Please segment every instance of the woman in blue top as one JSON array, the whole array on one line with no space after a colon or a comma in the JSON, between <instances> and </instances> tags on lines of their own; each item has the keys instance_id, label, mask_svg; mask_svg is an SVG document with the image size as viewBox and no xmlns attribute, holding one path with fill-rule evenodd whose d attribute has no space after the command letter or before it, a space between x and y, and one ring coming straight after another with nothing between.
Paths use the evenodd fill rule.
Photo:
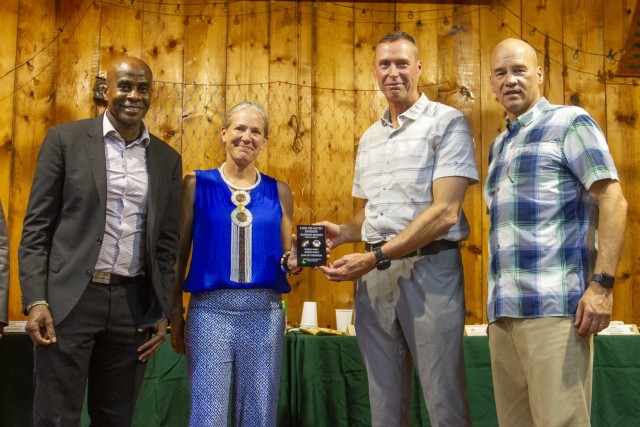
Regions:
<instances>
[{"instance_id":1,"label":"woman in blue top","mask_svg":"<svg viewBox=\"0 0 640 427\"><path fill-rule=\"evenodd\" d=\"M185 177L183 183L180 243L178 253L171 325L171 339L174 350L187 356L191 395L190 426L227 426L230 387L233 379L233 426L275 426L276 422L284 323L281 294L291 291L286 277L296 265L296 256L290 256L292 223L292 192L288 185L260 173L254 165L268 138L268 120L265 111L258 104L243 102L230 109L223 123L222 138L226 152L226 161L217 169L192 172ZM191 293L186 323L183 318L182 291ZM190 252L191 256L188 277L184 280Z\"/></svg>"}]
</instances>

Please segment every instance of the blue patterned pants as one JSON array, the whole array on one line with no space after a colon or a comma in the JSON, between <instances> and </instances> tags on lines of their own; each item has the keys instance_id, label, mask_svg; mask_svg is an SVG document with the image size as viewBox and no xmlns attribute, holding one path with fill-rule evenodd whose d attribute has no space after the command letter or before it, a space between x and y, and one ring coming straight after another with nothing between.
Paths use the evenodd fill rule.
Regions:
<instances>
[{"instance_id":1,"label":"blue patterned pants","mask_svg":"<svg viewBox=\"0 0 640 427\"><path fill-rule=\"evenodd\" d=\"M269 289L248 289L230 290L225 289L191 295L185 330L185 340L188 372L190 381L191 399L190 427L226 427L228 422L229 396L232 395L233 427L272 427L276 425L281 362L284 336L284 315L281 305L281 294Z\"/></svg>"}]
</instances>

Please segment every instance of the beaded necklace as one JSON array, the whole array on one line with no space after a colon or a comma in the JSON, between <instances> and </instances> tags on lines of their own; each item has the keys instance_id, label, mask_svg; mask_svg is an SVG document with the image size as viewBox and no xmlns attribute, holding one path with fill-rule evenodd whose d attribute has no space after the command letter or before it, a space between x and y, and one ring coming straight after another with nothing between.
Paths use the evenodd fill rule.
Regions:
<instances>
[{"instance_id":1,"label":"beaded necklace","mask_svg":"<svg viewBox=\"0 0 640 427\"><path fill-rule=\"evenodd\" d=\"M246 187L240 187L235 185L228 181L224 174L224 169L226 162L221 165L219 171L222 179L228 187L235 191L231 194L231 201L237 207L232 211L231 216L232 222L240 227L245 227L250 226L253 218L252 213L245 207L251 202L250 191L256 188L261 183L261 175L256 167L255 169L257 178L255 183L253 185Z\"/></svg>"},{"instance_id":2,"label":"beaded necklace","mask_svg":"<svg viewBox=\"0 0 640 427\"><path fill-rule=\"evenodd\" d=\"M240 283L247 283L251 282L252 276L251 266L252 250L252 226L253 216L249 209L246 207L251 201L250 191L256 188L261 183L261 175L256 167L255 169L257 178L253 185L246 187L240 187L235 185L228 181L224 174L224 168L226 163L223 163L219 169L220 174L223 181L233 192L231 196L231 201L236 207L231 213L231 258L230 280Z\"/></svg>"}]
</instances>

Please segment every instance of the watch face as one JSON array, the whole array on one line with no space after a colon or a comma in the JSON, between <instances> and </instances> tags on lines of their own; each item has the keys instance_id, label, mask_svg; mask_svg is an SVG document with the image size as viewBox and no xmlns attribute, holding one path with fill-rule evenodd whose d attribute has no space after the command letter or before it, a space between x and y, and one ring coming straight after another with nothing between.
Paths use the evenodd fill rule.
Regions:
<instances>
[{"instance_id":1,"label":"watch face","mask_svg":"<svg viewBox=\"0 0 640 427\"><path fill-rule=\"evenodd\" d=\"M387 269L391 265L391 261L385 257L380 248L378 247L374 249L374 254L376 258L376 268L379 270L383 270Z\"/></svg>"},{"instance_id":2,"label":"watch face","mask_svg":"<svg viewBox=\"0 0 640 427\"><path fill-rule=\"evenodd\" d=\"M601 284L604 286L609 287L613 287L615 281L613 276L606 273L603 273L601 274L602 278Z\"/></svg>"},{"instance_id":3,"label":"watch face","mask_svg":"<svg viewBox=\"0 0 640 427\"><path fill-rule=\"evenodd\" d=\"M593 274L591 280L596 282L607 288L612 288L614 285L615 280L614 276L610 275L606 273L602 273L600 274Z\"/></svg>"},{"instance_id":4,"label":"watch face","mask_svg":"<svg viewBox=\"0 0 640 427\"><path fill-rule=\"evenodd\" d=\"M384 258L386 259L380 260L382 261L377 262L376 267L378 270L385 270L389 268L391 264L391 260Z\"/></svg>"}]
</instances>

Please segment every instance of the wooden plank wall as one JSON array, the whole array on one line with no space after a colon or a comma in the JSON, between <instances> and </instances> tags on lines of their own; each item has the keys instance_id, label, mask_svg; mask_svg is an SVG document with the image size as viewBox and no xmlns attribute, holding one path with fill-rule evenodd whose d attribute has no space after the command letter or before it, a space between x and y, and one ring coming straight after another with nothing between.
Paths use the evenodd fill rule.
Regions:
<instances>
[{"instance_id":1,"label":"wooden plank wall","mask_svg":"<svg viewBox=\"0 0 640 427\"><path fill-rule=\"evenodd\" d=\"M551 102L582 106L590 112L607 135L629 204L628 236L617 276L614 319L640 324L640 290L634 286L640 269L638 239L640 208L639 79L614 77L637 1L567 0L558 1L496 0L492 2L369 2L145 0L36 0L28 2L6 0L0 24L0 198L9 217L11 252L11 282L10 319L21 319L16 253L37 153L48 126L101 113L91 100L94 78L115 55L137 55L150 64L156 77L155 93L148 120L151 129L182 153L185 172L219 166L224 157L219 135L222 118L229 107L245 99L260 102L270 113L270 144L259 160L259 169L289 183L295 194L295 223L308 223L325 219L340 222L350 219L358 205L350 196L353 166L359 136L383 111L386 103L378 90L372 69L374 46L382 35L397 28L413 35L419 43L424 64L420 84L427 96L463 110L472 125L482 183L469 188L464 207L472 226L471 238L463 246L466 283L467 323L485 323L487 218L481 190L486 173L488 148L496 135L504 129L504 112L492 94L489 83L489 57L494 44L507 37L523 37L537 49L545 74L543 92ZM298 321L303 301L318 301L320 325L335 325L334 308L353 307L352 283L330 283L318 272L307 271L291 280L292 292L288 296L290 322ZM334 259L353 250L361 250L361 245L346 245L333 253Z\"/></svg>"}]
</instances>

